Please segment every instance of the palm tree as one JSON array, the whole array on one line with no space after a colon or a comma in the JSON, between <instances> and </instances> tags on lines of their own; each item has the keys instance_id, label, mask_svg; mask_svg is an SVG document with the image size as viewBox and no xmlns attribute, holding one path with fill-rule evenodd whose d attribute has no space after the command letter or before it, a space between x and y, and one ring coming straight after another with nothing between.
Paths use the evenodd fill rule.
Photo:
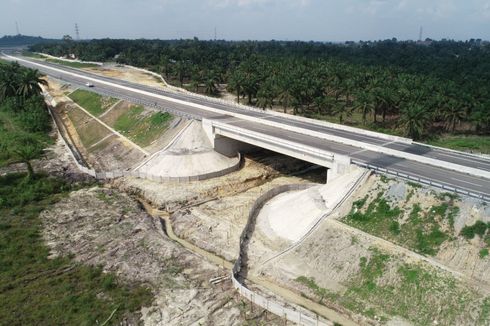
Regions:
<instances>
[{"instance_id":1,"label":"palm tree","mask_svg":"<svg viewBox=\"0 0 490 326\"><path fill-rule=\"evenodd\" d=\"M16 61L15 63L1 66L0 73L0 99L3 100L9 97L13 97L17 95L17 90L19 89L20 81L19 75L21 70L20 66Z\"/></svg>"},{"instance_id":2,"label":"palm tree","mask_svg":"<svg viewBox=\"0 0 490 326\"><path fill-rule=\"evenodd\" d=\"M446 129L453 133L455 130L456 124L460 123L465 117L466 113L466 109L462 106L455 100L450 100L442 110L442 115L446 125Z\"/></svg>"},{"instance_id":3,"label":"palm tree","mask_svg":"<svg viewBox=\"0 0 490 326\"><path fill-rule=\"evenodd\" d=\"M402 110L399 122L399 125L403 128L405 133L407 136L416 140L421 138L425 132L427 127L430 123L432 118L426 108L419 104L410 103Z\"/></svg>"},{"instance_id":4,"label":"palm tree","mask_svg":"<svg viewBox=\"0 0 490 326\"><path fill-rule=\"evenodd\" d=\"M32 96L39 95L42 93L41 85L47 86L47 82L44 78L43 80L41 75L38 70L28 69L22 70L19 80L19 85L15 93L23 99L28 98Z\"/></svg>"},{"instance_id":5,"label":"palm tree","mask_svg":"<svg viewBox=\"0 0 490 326\"><path fill-rule=\"evenodd\" d=\"M367 121L367 115L371 113L375 114L375 106L373 100L371 96L368 92L361 91L361 92L357 94L356 98L353 104L353 109L355 110L359 110L362 114L362 119L363 125L365 125Z\"/></svg>"},{"instance_id":6,"label":"palm tree","mask_svg":"<svg viewBox=\"0 0 490 326\"><path fill-rule=\"evenodd\" d=\"M351 115L352 117L352 110L348 108L345 101L338 101L336 102L335 102L332 108L332 112L333 114L338 116L340 125L341 124L343 124L344 120L344 116L350 117Z\"/></svg>"},{"instance_id":7,"label":"palm tree","mask_svg":"<svg viewBox=\"0 0 490 326\"><path fill-rule=\"evenodd\" d=\"M264 82L262 86L258 91L257 94L257 105L260 107L264 109L268 107L272 109L273 104L277 93L277 90L274 84L274 82L272 78L270 78Z\"/></svg>"},{"instance_id":8,"label":"palm tree","mask_svg":"<svg viewBox=\"0 0 490 326\"><path fill-rule=\"evenodd\" d=\"M236 94L237 98L237 102L240 103L240 96L243 92L243 84L244 80L243 76L239 70L235 69L229 78L228 85L228 90L232 92L234 91Z\"/></svg>"},{"instance_id":9,"label":"palm tree","mask_svg":"<svg viewBox=\"0 0 490 326\"><path fill-rule=\"evenodd\" d=\"M205 93L211 95L213 95L217 93L218 91L218 89L216 85L218 84L219 80L217 76L214 72L215 71L210 71L205 79Z\"/></svg>"},{"instance_id":10,"label":"palm tree","mask_svg":"<svg viewBox=\"0 0 490 326\"><path fill-rule=\"evenodd\" d=\"M278 97L278 101L282 104L284 113L288 112L287 111L288 106L289 107L291 102L293 99L290 89L284 89L279 93Z\"/></svg>"}]
</instances>

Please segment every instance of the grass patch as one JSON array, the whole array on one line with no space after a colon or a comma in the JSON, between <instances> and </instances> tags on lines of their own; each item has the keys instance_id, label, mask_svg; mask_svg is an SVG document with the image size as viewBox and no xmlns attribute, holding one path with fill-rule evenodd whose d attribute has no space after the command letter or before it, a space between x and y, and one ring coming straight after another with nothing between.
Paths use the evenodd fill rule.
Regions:
<instances>
[{"instance_id":1,"label":"grass patch","mask_svg":"<svg viewBox=\"0 0 490 326\"><path fill-rule=\"evenodd\" d=\"M115 311L110 324L119 324L128 313L138 311L142 305L147 305L152 297L150 291L140 285L127 285L120 282L113 273L104 273L101 268L82 265L66 257L48 258L49 248L44 245L41 235L41 221L39 217L40 212L56 202L74 188L62 180L38 174L28 182L23 174L11 174L0 178L0 303L0 313L3 325L94 325L102 323Z\"/></svg>"},{"instance_id":2,"label":"grass patch","mask_svg":"<svg viewBox=\"0 0 490 326\"><path fill-rule=\"evenodd\" d=\"M80 62L64 61L66 60L53 59L49 58L51 59L46 59L47 62L49 62L62 65L67 66L74 68L90 68L97 67L100 65L89 63Z\"/></svg>"},{"instance_id":3,"label":"grass patch","mask_svg":"<svg viewBox=\"0 0 490 326\"><path fill-rule=\"evenodd\" d=\"M490 154L490 136L446 136L427 142L431 145L437 146L444 147L457 150L473 152L481 153Z\"/></svg>"},{"instance_id":4,"label":"grass patch","mask_svg":"<svg viewBox=\"0 0 490 326\"><path fill-rule=\"evenodd\" d=\"M111 133L108 129L97 122L81 110L74 108L67 112L68 116L74 125L77 132L82 143L86 149L90 152L94 149L90 147Z\"/></svg>"},{"instance_id":5,"label":"grass patch","mask_svg":"<svg viewBox=\"0 0 490 326\"><path fill-rule=\"evenodd\" d=\"M22 53L22 57L23 56L36 59L46 59L46 57L41 55L40 54L28 51L23 51Z\"/></svg>"},{"instance_id":6,"label":"grass patch","mask_svg":"<svg viewBox=\"0 0 490 326\"><path fill-rule=\"evenodd\" d=\"M347 216L343 218L343 222L369 233L383 238L426 255L436 255L441 244L445 241L450 239L449 234L440 227L446 223L449 229L453 229L454 219L459 212L459 208L452 206L452 201L433 206L426 212L422 211L421 205L415 204L413 205L406 219L401 219L404 213L400 208L396 207L392 208L384 197L381 191L374 200L373 200L364 208L366 204L366 198L354 202L351 212Z\"/></svg>"},{"instance_id":7,"label":"grass patch","mask_svg":"<svg viewBox=\"0 0 490 326\"><path fill-rule=\"evenodd\" d=\"M140 146L145 147L149 145L161 135L167 128L168 124L172 117L169 113L158 112L150 114L143 114L144 110L142 106L134 106L130 110L119 117L114 124L114 128Z\"/></svg>"},{"instance_id":8,"label":"grass patch","mask_svg":"<svg viewBox=\"0 0 490 326\"><path fill-rule=\"evenodd\" d=\"M359 263L360 270L354 277L344 283L347 289L341 293L335 293L318 285L313 278L302 276L298 277L295 281L304 285L312 291L314 300L320 301L326 298L352 311L377 320L382 323L387 321L393 316L399 316L417 325L432 325L436 319L440 325L454 325L463 320L472 321L475 313L482 325L488 322L490 308L488 300L484 302L478 311L472 308L468 309L470 303L478 304L481 300L477 293L462 287L454 278L440 274L434 270L429 270L419 265L402 263L397 258L384 253L377 249L371 248L371 255L367 257L361 257Z\"/></svg>"},{"instance_id":9,"label":"grass patch","mask_svg":"<svg viewBox=\"0 0 490 326\"><path fill-rule=\"evenodd\" d=\"M479 252L479 256L482 260L483 259L489 255L489 250L486 248L482 249Z\"/></svg>"},{"instance_id":10,"label":"grass patch","mask_svg":"<svg viewBox=\"0 0 490 326\"><path fill-rule=\"evenodd\" d=\"M99 116L116 103L118 100L114 98L108 98L92 92L80 89L79 89L68 95L72 100L95 116Z\"/></svg>"}]
</instances>

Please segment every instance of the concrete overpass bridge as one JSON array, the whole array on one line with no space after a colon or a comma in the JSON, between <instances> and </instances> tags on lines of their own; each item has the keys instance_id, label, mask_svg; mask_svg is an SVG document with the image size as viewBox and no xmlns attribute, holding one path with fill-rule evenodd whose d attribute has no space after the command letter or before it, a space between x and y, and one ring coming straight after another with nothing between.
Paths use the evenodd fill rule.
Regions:
<instances>
[{"instance_id":1,"label":"concrete overpass bridge","mask_svg":"<svg viewBox=\"0 0 490 326\"><path fill-rule=\"evenodd\" d=\"M245 144L257 146L271 150L329 168L329 177L331 178L346 171L351 163L387 174L394 175L411 180L482 199L490 202L490 159L470 154L432 147L413 142L409 139L288 115L266 110L260 110L193 94L174 92L101 76L84 71L54 64L19 57L5 56L8 60L16 60L22 65L39 70L49 76L82 87L88 82L95 85L90 90L103 95L111 96L190 118L201 120L208 136L212 141L216 150L226 154L244 148Z\"/></svg>"}]
</instances>

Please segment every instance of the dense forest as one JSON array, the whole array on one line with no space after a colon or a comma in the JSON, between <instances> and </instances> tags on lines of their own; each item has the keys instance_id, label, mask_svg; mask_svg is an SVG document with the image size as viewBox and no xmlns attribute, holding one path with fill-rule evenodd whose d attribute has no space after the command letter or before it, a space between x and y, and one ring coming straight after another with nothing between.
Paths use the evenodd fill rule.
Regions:
<instances>
[{"instance_id":1,"label":"dense forest","mask_svg":"<svg viewBox=\"0 0 490 326\"><path fill-rule=\"evenodd\" d=\"M0 38L0 47L13 47L31 45L41 43L51 43L56 41L52 39L46 39L38 36L38 37L22 35L6 35Z\"/></svg>"},{"instance_id":2,"label":"dense forest","mask_svg":"<svg viewBox=\"0 0 490 326\"><path fill-rule=\"evenodd\" d=\"M81 42L74 42L68 39L62 42L33 45L30 50L60 56L74 54L82 60L95 61L112 61L147 68L162 74L171 83L211 95L219 95L220 85L226 85L227 90L235 95L238 101L264 108L282 108L295 114L356 125L361 127L401 134L417 139L427 138L439 133L486 134L490 133L490 45L479 40L460 42L452 41L400 42L393 40L339 44L308 42L282 42L278 41L262 42L247 41L239 42L187 40L164 41L158 40L116 40L106 39Z\"/></svg>"}]
</instances>

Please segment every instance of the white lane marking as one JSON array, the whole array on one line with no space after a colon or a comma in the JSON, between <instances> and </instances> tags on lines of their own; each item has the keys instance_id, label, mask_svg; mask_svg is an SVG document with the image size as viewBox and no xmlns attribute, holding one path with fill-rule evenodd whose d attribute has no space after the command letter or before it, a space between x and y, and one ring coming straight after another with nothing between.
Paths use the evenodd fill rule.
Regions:
<instances>
[{"instance_id":1,"label":"white lane marking","mask_svg":"<svg viewBox=\"0 0 490 326\"><path fill-rule=\"evenodd\" d=\"M383 147L396 142L397 141L391 141L384 143L379 146L383 146Z\"/></svg>"},{"instance_id":2,"label":"white lane marking","mask_svg":"<svg viewBox=\"0 0 490 326\"><path fill-rule=\"evenodd\" d=\"M477 184L463 180L451 177L451 179L456 181L468 184L475 186L479 186L481 185Z\"/></svg>"},{"instance_id":3,"label":"white lane marking","mask_svg":"<svg viewBox=\"0 0 490 326\"><path fill-rule=\"evenodd\" d=\"M431 178L414 173L410 172L400 172L402 173L411 176L417 177L420 179L427 180L434 183L443 185L447 187L457 188L460 189L465 190L469 192L474 192L482 194L486 194L480 190L474 190L460 186L455 187L451 185L446 182L439 181L435 181ZM484 185L478 184L472 184L473 185L482 188L483 186ZM463 181L464 180L455 179L459 181ZM470 184L472 183L467 182L465 182ZM446 189L444 190L448 190L450 189Z\"/></svg>"},{"instance_id":4,"label":"white lane marking","mask_svg":"<svg viewBox=\"0 0 490 326\"><path fill-rule=\"evenodd\" d=\"M360 149L362 150L359 150L349 154L351 156L362 153L368 150L364 149Z\"/></svg>"}]
</instances>

